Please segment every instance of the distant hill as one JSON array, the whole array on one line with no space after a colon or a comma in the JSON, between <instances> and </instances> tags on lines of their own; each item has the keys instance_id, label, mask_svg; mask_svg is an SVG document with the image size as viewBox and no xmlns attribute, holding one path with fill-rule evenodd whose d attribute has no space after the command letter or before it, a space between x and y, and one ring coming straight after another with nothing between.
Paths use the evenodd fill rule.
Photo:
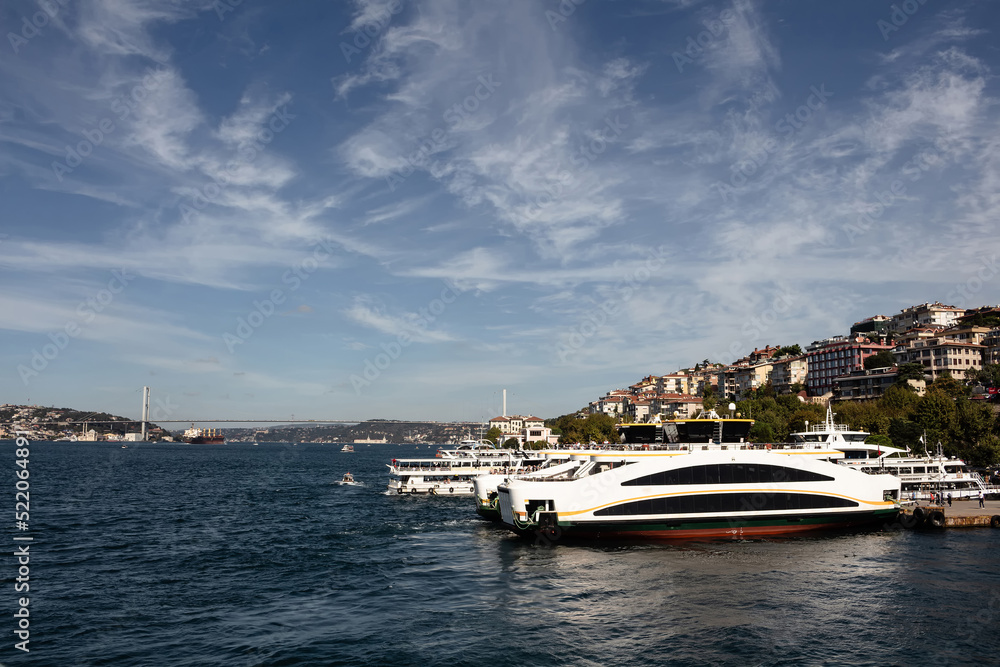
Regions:
<instances>
[{"instance_id":1,"label":"distant hill","mask_svg":"<svg viewBox=\"0 0 1000 667\"><path fill-rule=\"evenodd\" d=\"M293 425L282 425L263 428L224 428L227 441L239 442L266 441L299 442L352 442L356 439L384 439L391 443L443 443L456 442L469 437L478 438L481 424L471 422L461 423L419 424L380 419L363 422L355 425Z\"/></svg>"},{"instance_id":2,"label":"distant hill","mask_svg":"<svg viewBox=\"0 0 1000 667\"><path fill-rule=\"evenodd\" d=\"M457 443L464 438L479 438L481 424L472 422L459 423L421 424L381 419L373 419L354 425L294 424L260 427L222 429L227 441L232 442L274 441L293 442L352 442L357 439L384 439L391 443L423 443L436 444ZM86 429L96 431L99 437L137 432L141 426L133 419L102 412L90 412L64 408L4 404L0 406L0 439L12 438L17 430L28 431L30 439L53 440L78 436L83 432L84 424L75 422L88 422ZM149 438L154 441L178 436L184 429L179 427L172 432L149 422Z\"/></svg>"},{"instance_id":3,"label":"distant hill","mask_svg":"<svg viewBox=\"0 0 1000 667\"><path fill-rule=\"evenodd\" d=\"M96 431L98 435L106 436L111 433L119 434L139 431L139 423L132 419L104 412L82 411L66 408L4 404L0 406L0 437L13 437L13 432L17 430L28 431L35 439L53 439L81 434L85 424L72 422L87 422L87 429ZM150 421L149 430L152 437L156 439L168 432Z\"/></svg>"}]
</instances>

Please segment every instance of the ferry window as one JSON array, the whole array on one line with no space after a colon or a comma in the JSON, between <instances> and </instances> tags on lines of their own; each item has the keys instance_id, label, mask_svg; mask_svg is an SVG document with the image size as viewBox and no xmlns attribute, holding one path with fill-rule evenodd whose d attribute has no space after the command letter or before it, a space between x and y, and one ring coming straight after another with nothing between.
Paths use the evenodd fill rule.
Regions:
<instances>
[{"instance_id":1,"label":"ferry window","mask_svg":"<svg viewBox=\"0 0 1000 667\"><path fill-rule=\"evenodd\" d=\"M719 483L728 484L733 483L733 470L734 466L728 465L719 465Z\"/></svg>"},{"instance_id":2,"label":"ferry window","mask_svg":"<svg viewBox=\"0 0 1000 667\"><path fill-rule=\"evenodd\" d=\"M720 483L720 474L718 465L707 465L703 467L705 471L705 479L704 483L709 484L716 484Z\"/></svg>"},{"instance_id":3,"label":"ferry window","mask_svg":"<svg viewBox=\"0 0 1000 667\"><path fill-rule=\"evenodd\" d=\"M732 484L831 481L832 477L814 472L781 466L744 464L719 464L683 468L659 472L622 482L621 486L649 486L703 484Z\"/></svg>"},{"instance_id":4,"label":"ferry window","mask_svg":"<svg viewBox=\"0 0 1000 667\"><path fill-rule=\"evenodd\" d=\"M690 468L692 474L691 481L692 484L706 484L706 472L705 470L706 466L698 466Z\"/></svg>"},{"instance_id":5,"label":"ferry window","mask_svg":"<svg viewBox=\"0 0 1000 667\"><path fill-rule=\"evenodd\" d=\"M916 474L921 474L926 472L926 467L922 466L915 466L913 469L913 473Z\"/></svg>"},{"instance_id":6,"label":"ferry window","mask_svg":"<svg viewBox=\"0 0 1000 667\"><path fill-rule=\"evenodd\" d=\"M897 468L897 473L900 474L912 474L911 472L911 468L907 467L901 467Z\"/></svg>"},{"instance_id":7,"label":"ferry window","mask_svg":"<svg viewBox=\"0 0 1000 667\"><path fill-rule=\"evenodd\" d=\"M844 498L811 494L761 492L757 493L691 494L627 502L594 511L595 516L612 516L650 514L687 514L711 512L731 512L818 509L841 507L857 507L859 503Z\"/></svg>"}]
</instances>

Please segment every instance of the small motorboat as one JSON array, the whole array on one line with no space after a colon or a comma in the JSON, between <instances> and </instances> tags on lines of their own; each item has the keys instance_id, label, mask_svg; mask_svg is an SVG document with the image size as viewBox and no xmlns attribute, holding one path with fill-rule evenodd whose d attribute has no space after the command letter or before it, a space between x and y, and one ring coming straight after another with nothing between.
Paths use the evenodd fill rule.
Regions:
<instances>
[{"instance_id":1,"label":"small motorboat","mask_svg":"<svg viewBox=\"0 0 1000 667\"><path fill-rule=\"evenodd\" d=\"M350 472L346 472L343 477L342 482L345 483L351 483L355 482L355 480L353 476Z\"/></svg>"}]
</instances>

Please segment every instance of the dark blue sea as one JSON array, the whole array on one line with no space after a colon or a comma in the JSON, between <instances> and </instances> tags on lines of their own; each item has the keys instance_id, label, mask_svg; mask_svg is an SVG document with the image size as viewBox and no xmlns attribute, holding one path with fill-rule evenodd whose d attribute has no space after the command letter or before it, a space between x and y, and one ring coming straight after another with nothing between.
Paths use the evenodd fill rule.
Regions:
<instances>
[{"instance_id":1,"label":"dark blue sea","mask_svg":"<svg viewBox=\"0 0 1000 667\"><path fill-rule=\"evenodd\" d=\"M3 589L0 660L5 665L390 665L394 667L438 665L979 665L1000 663L1000 530L890 531L750 541L639 545L544 544L517 537L475 516L472 498L387 496L387 462L396 457L434 454L433 446L358 445L356 454L341 453L339 445L279 444L177 445L37 442L30 445L30 529L23 533L14 527L14 443L0 444L8 472L8 553L14 553L13 536L30 536L30 654L14 649L17 563L12 555L2 560ZM344 486L337 482L349 470L364 486Z\"/></svg>"}]
</instances>

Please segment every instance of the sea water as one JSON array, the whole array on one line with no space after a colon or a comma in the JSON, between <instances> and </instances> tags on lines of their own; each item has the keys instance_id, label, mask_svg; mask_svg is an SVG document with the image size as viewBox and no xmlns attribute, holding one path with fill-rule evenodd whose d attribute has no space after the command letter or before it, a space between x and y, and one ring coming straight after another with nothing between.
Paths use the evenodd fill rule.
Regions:
<instances>
[{"instance_id":1,"label":"sea water","mask_svg":"<svg viewBox=\"0 0 1000 667\"><path fill-rule=\"evenodd\" d=\"M402 496L386 493L387 463L396 458L434 455L434 445L356 445L356 453L341 453L339 445L265 443L212 445L33 442L30 446L30 524L27 532L14 529L15 445L0 445L8 471L8 552L15 552L14 536L31 536L30 593L15 593L16 556L2 560L7 621L0 621L0 661L6 665L477 665L864 665L997 664L1000 653L1000 530L983 529L918 532L895 530L765 540L644 544L568 544L521 538L477 517L472 497ZM30 594L30 654L15 649L18 599ZM362 485L340 484L349 470Z\"/></svg>"}]
</instances>

